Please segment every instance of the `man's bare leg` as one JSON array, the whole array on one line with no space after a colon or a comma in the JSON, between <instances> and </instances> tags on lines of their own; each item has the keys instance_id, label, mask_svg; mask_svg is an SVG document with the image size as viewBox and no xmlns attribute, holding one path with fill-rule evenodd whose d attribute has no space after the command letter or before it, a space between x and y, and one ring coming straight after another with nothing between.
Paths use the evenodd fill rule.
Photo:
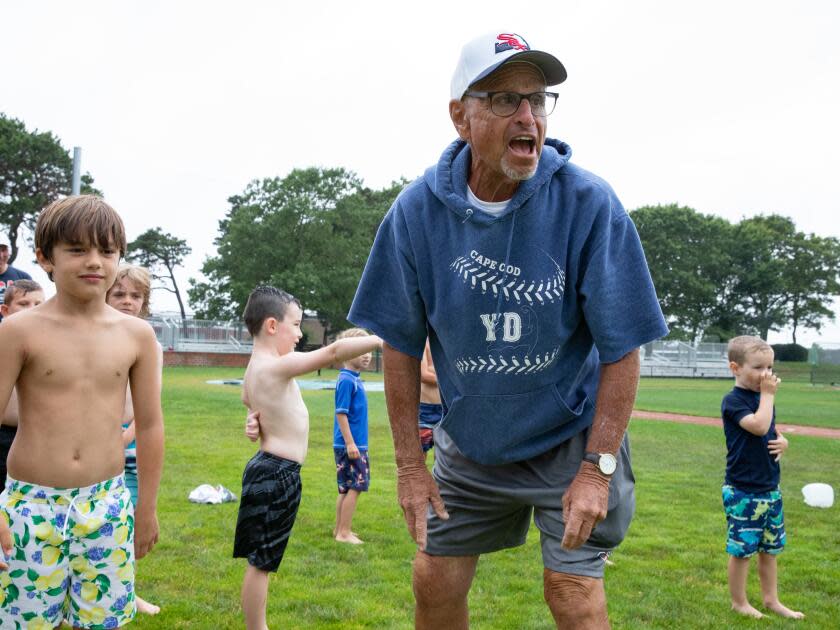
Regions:
<instances>
[{"instance_id":1,"label":"man's bare leg","mask_svg":"<svg viewBox=\"0 0 840 630\"><path fill-rule=\"evenodd\" d=\"M728 575L729 587L731 598L731 608L738 613L757 618L763 617L763 614L752 606L747 600L746 589L747 577L749 569L750 559L729 556Z\"/></svg>"},{"instance_id":2,"label":"man's bare leg","mask_svg":"<svg viewBox=\"0 0 840 630\"><path fill-rule=\"evenodd\" d=\"M269 578L269 573L248 564L244 577L241 595L242 606L247 630L268 630L266 619L266 606Z\"/></svg>"},{"instance_id":3,"label":"man's bare leg","mask_svg":"<svg viewBox=\"0 0 840 630\"><path fill-rule=\"evenodd\" d=\"M777 564L775 555L760 552L758 555L758 567L763 603L766 608L779 615L785 617L798 619L806 617L802 612L792 610L783 605L778 598L777 583Z\"/></svg>"},{"instance_id":4,"label":"man's bare leg","mask_svg":"<svg viewBox=\"0 0 840 630\"><path fill-rule=\"evenodd\" d=\"M467 598L475 572L479 556L432 556L419 550L414 558L413 585L416 604L415 609L415 630L438 630L442 628L449 630L465 630L469 627L468 606Z\"/></svg>"},{"instance_id":5,"label":"man's bare leg","mask_svg":"<svg viewBox=\"0 0 840 630\"><path fill-rule=\"evenodd\" d=\"M556 572L549 569L544 569L544 596L558 628L566 628L578 630L606 630L610 628L606 604L606 596L602 579Z\"/></svg>"}]
</instances>

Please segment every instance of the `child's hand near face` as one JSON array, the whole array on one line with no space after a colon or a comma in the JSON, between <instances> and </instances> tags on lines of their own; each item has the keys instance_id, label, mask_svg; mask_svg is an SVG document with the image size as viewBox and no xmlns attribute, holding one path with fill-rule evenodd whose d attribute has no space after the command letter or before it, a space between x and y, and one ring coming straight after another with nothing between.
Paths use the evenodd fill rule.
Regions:
<instances>
[{"instance_id":1,"label":"child's hand near face","mask_svg":"<svg viewBox=\"0 0 840 630\"><path fill-rule=\"evenodd\" d=\"M781 381L773 372L768 370L762 374L760 382L760 394L775 394Z\"/></svg>"},{"instance_id":2,"label":"child's hand near face","mask_svg":"<svg viewBox=\"0 0 840 630\"><path fill-rule=\"evenodd\" d=\"M768 440L768 449L771 456L775 456L775 461L778 462L789 445L788 441L778 429L776 429L777 438L772 440Z\"/></svg>"}]
</instances>

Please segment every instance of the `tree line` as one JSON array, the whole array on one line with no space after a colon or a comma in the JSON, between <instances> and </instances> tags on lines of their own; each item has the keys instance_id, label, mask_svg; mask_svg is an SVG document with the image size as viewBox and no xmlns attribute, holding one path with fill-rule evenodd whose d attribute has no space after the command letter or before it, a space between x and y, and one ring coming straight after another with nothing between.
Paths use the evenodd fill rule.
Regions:
<instances>
[{"instance_id":1,"label":"tree line","mask_svg":"<svg viewBox=\"0 0 840 630\"><path fill-rule=\"evenodd\" d=\"M815 329L834 319L831 303L840 293L840 240L799 232L790 218L775 214L754 216L735 223L676 204L639 207L629 212L641 239L660 302L671 329L669 337L688 341L725 340L739 334L756 334L765 339L770 332L790 327L795 344L797 331ZM239 320L250 290L258 284L276 284L298 297L307 311L316 313L329 335L348 326L345 318L378 227L385 213L407 182L403 179L378 190L365 187L359 175L342 168L293 169L287 176L252 181L241 193L228 198L229 207L219 225L215 254L206 258L202 267L203 279L189 279L188 300L197 318ZM72 164L68 152L50 132L27 131L23 123L0 114L0 228L7 233L14 261L22 226L31 230L41 208L55 198L69 193ZM154 226L129 243L127 259L150 269L162 288L175 294L183 317L187 313L174 271L192 251L185 241ZM84 175L83 190L96 193L91 175Z\"/></svg>"},{"instance_id":2,"label":"tree line","mask_svg":"<svg viewBox=\"0 0 840 630\"><path fill-rule=\"evenodd\" d=\"M62 146L60 141L52 132L29 131L22 121L8 117L0 111L0 228L6 234L10 250L9 264L13 264L19 253L21 235L26 234L30 243L40 209L56 199L71 193L73 166L69 151ZM126 260L146 267L154 280L161 281L155 288L174 292L183 318L187 316L174 271L192 251L186 242L156 227L148 230L127 244ZM93 177L88 173L81 175L80 193L103 195L94 185Z\"/></svg>"},{"instance_id":3,"label":"tree line","mask_svg":"<svg viewBox=\"0 0 840 630\"><path fill-rule=\"evenodd\" d=\"M823 237L798 231L790 218L775 214L750 217L735 223L685 207L667 205L641 207L629 213L639 232L661 304L672 330L670 337L692 341L708 338L726 340L738 334L756 334L766 339L769 332L790 327L794 344L797 332L803 329L819 330L826 321L833 320L832 300L840 294L840 241L833 237Z\"/></svg>"}]
</instances>

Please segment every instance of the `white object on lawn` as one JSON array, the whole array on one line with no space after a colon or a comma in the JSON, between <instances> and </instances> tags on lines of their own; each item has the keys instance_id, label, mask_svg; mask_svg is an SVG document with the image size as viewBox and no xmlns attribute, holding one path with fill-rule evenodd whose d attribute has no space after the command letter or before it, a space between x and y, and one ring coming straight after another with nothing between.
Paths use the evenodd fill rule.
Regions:
<instances>
[{"instance_id":1,"label":"white object on lawn","mask_svg":"<svg viewBox=\"0 0 840 630\"><path fill-rule=\"evenodd\" d=\"M834 492L831 485L823 483L812 483L805 485L802 489L805 503L810 506L815 507L828 508L832 507L834 500Z\"/></svg>"},{"instance_id":2,"label":"white object on lawn","mask_svg":"<svg viewBox=\"0 0 840 630\"><path fill-rule=\"evenodd\" d=\"M221 485L215 487L208 484L202 484L190 492L188 497L191 502L207 504L219 504L236 500L236 496L229 490Z\"/></svg>"}]
</instances>

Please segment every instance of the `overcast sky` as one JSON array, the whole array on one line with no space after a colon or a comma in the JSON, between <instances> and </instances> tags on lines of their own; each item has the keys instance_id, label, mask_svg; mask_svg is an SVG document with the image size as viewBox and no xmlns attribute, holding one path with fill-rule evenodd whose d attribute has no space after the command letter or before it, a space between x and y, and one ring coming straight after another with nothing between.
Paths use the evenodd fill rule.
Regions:
<instances>
[{"instance_id":1,"label":"overcast sky","mask_svg":"<svg viewBox=\"0 0 840 630\"><path fill-rule=\"evenodd\" d=\"M356 172L370 187L381 187L400 177L414 178L436 160L455 134L448 116L449 81L462 43L488 30L512 31L558 55L569 72L547 131L572 145L573 161L610 181L627 209L652 204L679 203L735 221L757 214L777 213L791 217L801 231L840 237L840 204L835 186L840 173L840 3L832 1L602 1L500 2L493 0L408 3L321 0L317 2L82 2L17 0L0 3L0 111L24 121L28 128L54 132L66 147L82 146L84 168L124 218L130 239L155 225L188 241L194 252L177 278L185 292L188 278L199 276L203 258L215 253L213 242L229 196L241 192L251 179L284 175L297 166L344 167ZM32 252L26 248L16 264L49 285L45 275L31 265ZM175 298L156 290L152 308L176 309ZM840 324L825 327L822 340L840 342ZM811 343L819 335L800 331L799 342ZM789 342L789 332L770 339Z\"/></svg>"}]
</instances>

